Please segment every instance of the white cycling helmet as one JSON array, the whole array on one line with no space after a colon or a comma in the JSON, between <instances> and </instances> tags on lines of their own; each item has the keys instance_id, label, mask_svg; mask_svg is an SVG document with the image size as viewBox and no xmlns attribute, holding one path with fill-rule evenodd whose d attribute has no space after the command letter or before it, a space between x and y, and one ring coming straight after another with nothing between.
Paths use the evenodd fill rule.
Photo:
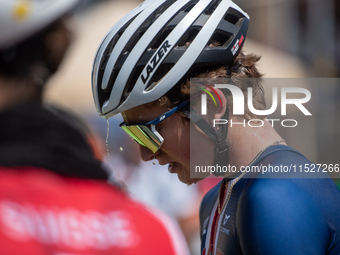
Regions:
<instances>
[{"instance_id":1,"label":"white cycling helmet","mask_svg":"<svg viewBox=\"0 0 340 255\"><path fill-rule=\"evenodd\" d=\"M10 47L17 44L35 34L75 8L80 2L80 0L0 0L0 50Z\"/></svg>"},{"instance_id":2,"label":"white cycling helmet","mask_svg":"<svg viewBox=\"0 0 340 255\"><path fill-rule=\"evenodd\" d=\"M92 75L92 86L94 99L97 111L102 116L106 118L140 105L154 101L164 95L175 85L194 67L225 65L231 64L239 53L244 42L249 22L249 16L230 0L147 0L125 16L111 28L101 43L94 60ZM209 45L214 41L218 41L221 46L213 47ZM189 47L186 42L190 42Z\"/></svg>"}]
</instances>

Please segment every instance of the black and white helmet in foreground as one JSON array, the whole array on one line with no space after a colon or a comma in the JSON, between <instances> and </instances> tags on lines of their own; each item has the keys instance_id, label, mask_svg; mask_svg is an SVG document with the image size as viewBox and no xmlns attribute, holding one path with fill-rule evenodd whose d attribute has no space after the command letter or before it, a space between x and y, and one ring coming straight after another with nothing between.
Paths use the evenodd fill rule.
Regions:
<instances>
[{"instance_id":1,"label":"black and white helmet in foreground","mask_svg":"<svg viewBox=\"0 0 340 255\"><path fill-rule=\"evenodd\" d=\"M244 42L248 26L249 16L230 0L147 0L125 16L115 25L111 29L104 38L95 57L92 75L92 86L96 109L100 115L107 118L124 111L143 104L157 100L165 94L184 77L187 72L196 67L224 65L231 64L238 54ZM219 42L219 46L211 46L211 42Z\"/></svg>"}]
</instances>

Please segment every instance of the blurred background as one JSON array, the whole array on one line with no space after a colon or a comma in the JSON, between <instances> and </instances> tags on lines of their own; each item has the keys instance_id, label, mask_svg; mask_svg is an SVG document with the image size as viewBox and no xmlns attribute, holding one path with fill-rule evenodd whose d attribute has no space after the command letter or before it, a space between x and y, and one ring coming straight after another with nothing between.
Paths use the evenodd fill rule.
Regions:
<instances>
[{"instance_id":1,"label":"blurred background","mask_svg":"<svg viewBox=\"0 0 340 255\"><path fill-rule=\"evenodd\" d=\"M313 87L312 96L313 106L311 104L314 121L305 126L299 131L278 130L290 145L316 163L339 163L340 121L339 106L340 86L338 81L340 61L340 0L234 0L238 5L249 14L251 20L246 42L243 50L247 53L255 53L262 56L259 66L266 78L333 78L331 86L323 86L319 83ZM193 185L188 188L177 180L177 177L169 174L166 168L151 164L146 165L134 157L136 148L126 140L117 125L121 120L119 116L109 119L109 137L106 145L107 121L97 115L93 102L91 86L91 69L96 50L107 31L123 16L143 1L132 0L86 0L69 25L74 32L74 42L60 70L51 80L46 93L47 101L56 103L79 114L88 120L93 129L98 135L98 142L101 146L103 156L108 168L114 176L125 183L136 198L160 208L176 219L182 228L192 249L192 254L199 254L198 219L199 200L209 188L216 184L217 180L209 180L199 185ZM151 188L152 192L142 192L146 186ZM170 202L164 206L164 201Z\"/></svg>"}]
</instances>

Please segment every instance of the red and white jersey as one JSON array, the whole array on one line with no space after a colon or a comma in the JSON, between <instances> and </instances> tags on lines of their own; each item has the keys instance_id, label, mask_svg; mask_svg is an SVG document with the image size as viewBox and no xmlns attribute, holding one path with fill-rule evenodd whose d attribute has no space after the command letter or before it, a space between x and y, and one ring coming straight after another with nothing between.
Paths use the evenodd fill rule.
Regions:
<instances>
[{"instance_id":1,"label":"red and white jersey","mask_svg":"<svg viewBox=\"0 0 340 255\"><path fill-rule=\"evenodd\" d=\"M176 254L180 255L188 254L188 250L180 230L169 217L159 212L155 212L146 207L131 200L126 194L104 182L61 177L49 171L31 167L10 168L0 167L0 253L5 255L28 254L40 255L44 254L61 255L122 254L172 255Z\"/></svg>"}]
</instances>

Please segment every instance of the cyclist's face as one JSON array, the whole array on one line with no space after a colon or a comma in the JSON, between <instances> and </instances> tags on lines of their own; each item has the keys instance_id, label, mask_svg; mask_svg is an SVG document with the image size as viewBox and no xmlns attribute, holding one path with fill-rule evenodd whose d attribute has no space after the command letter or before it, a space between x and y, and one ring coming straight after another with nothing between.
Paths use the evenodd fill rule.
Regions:
<instances>
[{"instance_id":1,"label":"cyclist's face","mask_svg":"<svg viewBox=\"0 0 340 255\"><path fill-rule=\"evenodd\" d=\"M177 173L179 180L184 183L190 184L195 183L201 179L190 179L190 132L197 132L197 130L192 130L189 119L187 120L178 112L175 113L163 121L156 125L156 129L164 139L164 142L160 148L155 154L145 147L140 145L140 150L141 158L145 161L152 160L155 156L160 165L168 165L168 171L171 173ZM122 114L126 123L136 123L147 122L160 116L164 113L169 110L166 106L161 106L157 103L151 103L146 105L142 105L126 111ZM204 153L203 150L199 153Z\"/></svg>"}]
</instances>

